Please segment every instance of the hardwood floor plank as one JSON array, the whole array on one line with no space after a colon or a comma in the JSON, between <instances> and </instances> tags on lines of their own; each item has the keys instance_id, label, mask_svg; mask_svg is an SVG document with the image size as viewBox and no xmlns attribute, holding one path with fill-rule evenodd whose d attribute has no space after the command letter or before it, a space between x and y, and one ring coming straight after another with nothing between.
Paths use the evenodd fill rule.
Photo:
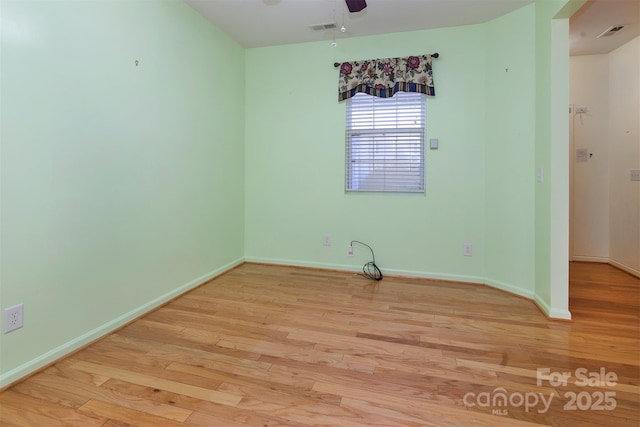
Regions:
<instances>
[{"instance_id":1,"label":"hardwood floor plank","mask_svg":"<svg viewBox=\"0 0 640 427\"><path fill-rule=\"evenodd\" d=\"M103 427L136 427L134 425L119 421L115 420L110 420L106 423L105 423Z\"/></svg>"},{"instance_id":2,"label":"hardwood floor plank","mask_svg":"<svg viewBox=\"0 0 640 427\"><path fill-rule=\"evenodd\" d=\"M100 400L104 402L118 404L124 407L178 421L184 421L192 412L169 405L165 405L128 395L114 392L104 387L100 387L87 383L80 383L71 378L67 378L61 375L42 374L37 379L38 383L48 385L51 390L57 390L53 395L58 394L60 391L65 392L72 390L77 394L86 397L86 400L93 399ZM77 407L84 405L85 401ZM73 371L72 368L67 371Z\"/></svg>"},{"instance_id":3,"label":"hardwood floor plank","mask_svg":"<svg viewBox=\"0 0 640 427\"><path fill-rule=\"evenodd\" d=\"M239 403L241 397L227 393L207 389L161 378L151 376L116 368L80 361L72 365L73 369L99 374L145 386L157 388L225 405L234 406Z\"/></svg>"},{"instance_id":4,"label":"hardwood floor plank","mask_svg":"<svg viewBox=\"0 0 640 427\"><path fill-rule=\"evenodd\" d=\"M236 407L230 407L174 393L112 379L102 386L112 390L150 400L173 405L193 411L192 415L184 422L189 425L224 426L232 422L250 426L263 427L267 425L271 427L285 426L296 427L309 427L301 424L293 423L243 410ZM243 395L233 385L223 384L218 390ZM212 424L200 424L204 422L216 421ZM289 391L282 391L285 395ZM210 414L211 418L205 417Z\"/></svg>"},{"instance_id":5,"label":"hardwood floor plank","mask_svg":"<svg viewBox=\"0 0 640 427\"><path fill-rule=\"evenodd\" d=\"M81 392L77 392L61 389L51 388L40 384L35 380L28 383L22 382L15 385L11 390L45 401L53 403L62 406L74 408L78 408L88 401L90 397L86 394ZM38 377L43 376L40 373Z\"/></svg>"},{"instance_id":6,"label":"hardwood floor plank","mask_svg":"<svg viewBox=\"0 0 640 427\"><path fill-rule=\"evenodd\" d=\"M546 319L531 301L482 285L389 277L375 283L353 273L293 267L245 264L174 300L86 348L36 374L0 394L0 425L42 427L65 425L112 427L153 426L292 427L343 426L415 427L420 426L637 426L640 419L640 280L608 265L570 264L570 308L575 320L565 323ZM616 374L613 383L584 385L578 375L580 369L591 374L602 372ZM545 377L538 369L549 369ZM557 381L566 372L566 380Z\"/></svg>"},{"instance_id":7,"label":"hardwood floor plank","mask_svg":"<svg viewBox=\"0 0 640 427\"><path fill-rule=\"evenodd\" d=\"M161 333L148 327L148 325L139 325L135 323L117 332L117 335L124 337L141 341L148 341L159 347L166 345L172 345L177 348L178 347L204 351L216 354L225 354L242 358L256 360L260 358L261 354L249 351L241 351L230 348L226 349L216 345L217 343L210 340L203 340L197 337L179 334L171 334Z\"/></svg>"},{"instance_id":8,"label":"hardwood floor plank","mask_svg":"<svg viewBox=\"0 0 640 427\"><path fill-rule=\"evenodd\" d=\"M185 425L192 426L203 427L214 426L237 427L251 427L251 425L230 420L225 418L221 418L216 416L202 413L194 413L185 423Z\"/></svg>"},{"instance_id":9,"label":"hardwood floor plank","mask_svg":"<svg viewBox=\"0 0 640 427\"><path fill-rule=\"evenodd\" d=\"M269 363L258 360L242 358L225 354L220 354L194 349L190 349L182 347L168 346L162 346L148 352L148 356L168 360L167 369L171 369L171 364L180 363L203 367L215 367L226 372L250 375L259 375L259 372L267 372L271 366Z\"/></svg>"},{"instance_id":10,"label":"hardwood floor plank","mask_svg":"<svg viewBox=\"0 0 640 427\"><path fill-rule=\"evenodd\" d=\"M261 340L257 340L239 337L226 336L216 344L221 347L236 350L256 352L264 355L275 356L285 356L297 360L308 361L316 363L329 364L341 361L343 355L328 352L324 352L313 349L314 345L311 343L303 346L290 344L277 344Z\"/></svg>"},{"instance_id":11,"label":"hardwood floor plank","mask_svg":"<svg viewBox=\"0 0 640 427\"><path fill-rule=\"evenodd\" d=\"M330 352L334 352L338 354L363 355L371 354L395 356L402 354L422 360L436 358L442 359L442 351L437 349L419 348L404 343L392 342L387 341L386 345L381 346L379 340L355 336L347 336L329 333L296 329L292 328L283 328L289 331L287 338L294 340L307 342L318 345L321 345Z\"/></svg>"},{"instance_id":12,"label":"hardwood floor plank","mask_svg":"<svg viewBox=\"0 0 640 427\"><path fill-rule=\"evenodd\" d=\"M213 378L222 382L218 390L231 392L233 394L234 387L239 390L243 387L249 387L264 393L274 392L286 395L294 395L300 398L310 400L336 405L339 404L339 398L326 394L316 392L312 390L313 382L299 378L286 378L283 376L271 373L267 375L247 375L231 374L226 371L220 371L213 369L176 364L171 366L171 368L183 372L200 375L207 378Z\"/></svg>"},{"instance_id":13,"label":"hardwood floor plank","mask_svg":"<svg viewBox=\"0 0 640 427\"><path fill-rule=\"evenodd\" d=\"M537 425L536 423L524 422L517 421L512 418L502 418L463 410L459 409L430 404L423 404L419 407L414 408L406 404L398 408L394 409L373 404L361 400L350 398L343 398L342 407L356 409L380 417L393 418L406 423L414 423L422 425L430 425L435 427L458 426L462 425L472 427L472 426L493 427L531 427Z\"/></svg>"},{"instance_id":14,"label":"hardwood floor plank","mask_svg":"<svg viewBox=\"0 0 640 427\"><path fill-rule=\"evenodd\" d=\"M361 416L354 411L334 405L326 405L318 402L304 401L298 401L294 407L287 404L281 404L271 401L266 401L261 398L244 398L238 408L300 424L315 426L340 426L363 427L372 425L370 420Z\"/></svg>"},{"instance_id":15,"label":"hardwood floor plank","mask_svg":"<svg viewBox=\"0 0 640 427\"><path fill-rule=\"evenodd\" d=\"M38 414L36 410L26 410L23 408L17 408L7 405L3 405L0 411L0 421L2 421L2 425L22 427L47 426L56 427L61 426L65 426L64 422L51 417Z\"/></svg>"},{"instance_id":16,"label":"hardwood floor plank","mask_svg":"<svg viewBox=\"0 0 640 427\"><path fill-rule=\"evenodd\" d=\"M11 408L18 410L25 408L30 408L30 411L40 416L60 421L63 425L68 426L90 427L94 426L98 427L103 425L108 418L103 417L87 416L71 408L65 406L59 405L10 390L0 395L0 413Z\"/></svg>"},{"instance_id":17,"label":"hardwood floor plank","mask_svg":"<svg viewBox=\"0 0 640 427\"><path fill-rule=\"evenodd\" d=\"M175 421L116 405L98 400L92 399L78 409L84 413L109 418L132 425L140 427L179 427L185 425L181 422Z\"/></svg>"}]
</instances>

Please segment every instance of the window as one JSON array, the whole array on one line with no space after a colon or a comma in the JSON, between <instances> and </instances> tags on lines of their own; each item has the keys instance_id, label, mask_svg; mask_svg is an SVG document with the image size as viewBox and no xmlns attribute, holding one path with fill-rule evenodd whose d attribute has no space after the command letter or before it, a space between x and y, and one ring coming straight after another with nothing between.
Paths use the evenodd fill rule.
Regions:
<instances>
[{"instance_id":1,"label":"window","mask_svg":"<svg viewBox=\"0 0 640 427\"><path fill-rule=\"evenodd\" d=\"M425 192L424 166L425 98L424 94L399 92L391 98L382 98L360 93L348 99L346 109L346 191L351 192L373 191L378 192Z\"/></svg>"}]
</instances>

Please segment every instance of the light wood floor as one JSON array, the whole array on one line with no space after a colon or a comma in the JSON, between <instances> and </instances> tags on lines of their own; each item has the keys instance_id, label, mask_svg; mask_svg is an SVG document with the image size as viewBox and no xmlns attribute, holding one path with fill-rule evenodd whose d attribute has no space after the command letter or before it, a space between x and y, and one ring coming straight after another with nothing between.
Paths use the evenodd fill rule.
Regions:
<instances>
[{"instance_id":1,"label":"light wood floor","mask_svg":"<svg viewBox=\"0 0 640 427\"><path fill-rule=\"evenodd\" d=\"M605 265L571 264L571 306L574 322L548 321L532 302L487 287L422 280L387 278L378 283L350 273L245 264L184 296L0 394L0 424L4 426L107 426L221 426L225 427L328 426L524 426L540 425L581 426L638 426L640 405L639 330L640 280ZM616 385L581 385L580 370L617 375ZM567 384L550 384L548 375L537 384L537 370L546 368L552 373L570 372ZM508 400L504 407L496 398L502 394Z\"/></svg>"}]
</instances>

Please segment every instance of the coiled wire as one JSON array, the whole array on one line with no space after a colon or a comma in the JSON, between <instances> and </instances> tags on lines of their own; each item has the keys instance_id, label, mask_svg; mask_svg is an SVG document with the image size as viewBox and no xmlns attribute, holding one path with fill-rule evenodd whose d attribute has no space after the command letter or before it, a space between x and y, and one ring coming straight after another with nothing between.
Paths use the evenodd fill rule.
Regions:
<instances>
[{"instance_id":1,"label":"coiled wire","mask_svg":"<svg viewBox=\"0 0 640 427\"><path fill-rule=\"evenodd\" d=\"M352 247L354 242L364 246L368 247L370 249L372 256L372 261L366 263L363 267L363 275L367 278L372 280L379 281L383 279L383 275L381 271L375 263L375 256L372 248L368 245L360 241L354 240L350 244Z\"/></svg>"}]
</instances>

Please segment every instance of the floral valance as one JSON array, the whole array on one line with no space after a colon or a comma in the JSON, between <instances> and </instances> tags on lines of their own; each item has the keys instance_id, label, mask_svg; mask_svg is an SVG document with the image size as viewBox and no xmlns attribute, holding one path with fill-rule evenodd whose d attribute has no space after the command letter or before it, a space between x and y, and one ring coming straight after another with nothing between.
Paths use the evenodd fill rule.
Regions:
<instances>
[{"instance_id":1,"label":"floral valance","mask_svg":"<svg viewBox=\"0 0 640 427\"><path fill-rule=\"evenodd\" d=\"M432 55L423 55L400 58L392 58L347 62L340 63L339 92L338 100L343 101L353 96L357 93L363 93L384 98L392 97L396 92L417 92L431 96L435 96L432 71Z\"/></svg>"}]
</instances>

